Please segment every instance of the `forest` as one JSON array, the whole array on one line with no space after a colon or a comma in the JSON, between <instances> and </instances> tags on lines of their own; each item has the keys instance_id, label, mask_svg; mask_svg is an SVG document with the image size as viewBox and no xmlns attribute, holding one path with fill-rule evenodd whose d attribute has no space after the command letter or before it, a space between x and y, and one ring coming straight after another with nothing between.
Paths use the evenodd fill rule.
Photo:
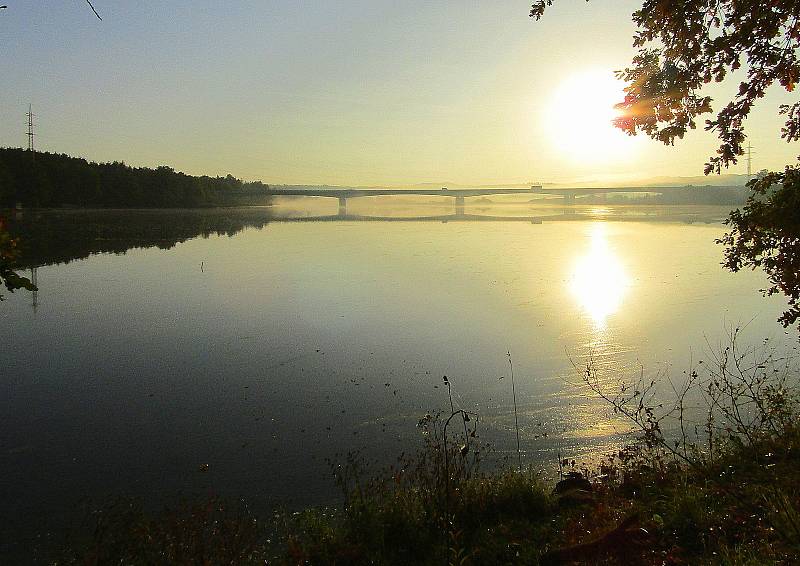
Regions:
<instances>
[{"instance_id":1,"label":"forest","mask_svg":"<svg viewBox=\"0 0 800 566\"><path fill-rule=\"evenodd\" d=\"M668 190L661 194L648 193L642 194L610 194L605 197L606 202L617 204L642 204L665 205L743 205L747 200L749 189L745 186L693 186L689 185L678 189ZM593 201L602 202L599 198L595 197Z\"/></svg>"},{"instance_id":2,"label":"forest","mask_svg":"<svg viewBox=\"0 0 800 566\"><path fill-rule=\"evenodd\" d=\"M166 166L154 168L132 167L122 162L96 163L62 154L24 150L17 148L0 148L0 208L17 206L39 208L170 208L269 204L268 186L260 182L245 182L229 175L225 177L191 176Z\"/></svg>"}]
</instances>

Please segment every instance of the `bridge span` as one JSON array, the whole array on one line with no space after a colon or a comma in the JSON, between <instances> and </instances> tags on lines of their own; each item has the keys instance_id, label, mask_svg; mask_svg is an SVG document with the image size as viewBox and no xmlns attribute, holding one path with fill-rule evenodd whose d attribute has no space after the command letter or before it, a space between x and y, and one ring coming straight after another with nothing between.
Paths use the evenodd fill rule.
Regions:
<instances>
[{"instance_id":1,"label":"bridge span","mask_svg":"<svg viewBox=\"0 0 800 566\"><path fill-rule=\"evenodd\" d=\"M334 188L305 189L297 188L275 188L271 187L263 193L270 196L330 197L338 199L340 214L346 214L348 198L400 195L415 195L453 197L457 214L463 214L465 198L470 197L498 195L528 195L535 194L561 196L565 203L573 203L577 196L582 196L612 193L649 193L662 194L667 191L682 188L678 187L555 187L544 188L540 185L533 185L529 188L481 188L449 189L445 187L440 189L380 189Z\"/></svg>"}]
</instances>

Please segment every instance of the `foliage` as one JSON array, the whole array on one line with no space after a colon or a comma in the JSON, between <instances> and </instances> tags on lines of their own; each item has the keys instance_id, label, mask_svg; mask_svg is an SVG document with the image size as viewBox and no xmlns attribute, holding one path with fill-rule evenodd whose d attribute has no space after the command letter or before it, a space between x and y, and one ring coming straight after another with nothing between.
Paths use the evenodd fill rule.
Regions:
<instances>
[{"instance_id":1,"label":"foliage","mask_svg":"<svg viewBox=\"0 0 800 566\"><path fill-rule=\"evenodd\" d=\"M793 426L798 409L792 377L795 373L795 358L778 354L766 341L760 346L743 347L740 343L741 328L731 330L727 345L711 350L709 362L699 361L697 367L687 371L682 382L676 383L668 379L668 392L661 389L663 379L646 379L643 373L632 380L610 383L599 375L591 358L587 364L583 376L584 383L593 393L608 403L616 413L633 425L637 435L637 447L630 447L623 456L628 462L644 454L651 459L648 466L666 459L696 468L720 459L728 446L752 446L766 438L783 438Z\"/></svg>"},{"instance_id":2,"label":"foliage","mask_svg":"<svg viewBox=\"0 0 800 566\"><path fill-rule=\"evenodd\" d=\"M0 282L9 292L13 292L18 289L36 290L34 285L26 278L17 274L14 269L18 255L18 243L6 230L4 217L0 217ZM2 293L0 293L0 302L4 299Z\"/></svg>"},{"instance_id":3,"label":"foliage","mask_svg":"<svg viewBox=\"0 0 800 566\"><path fill-rule=\"evenodd\" d=\"M615 384L599 376L590 358L583 379L590 390L609 403L615 413L633 425L635 441L600 465L601 479L614 496L633 501L641 516L651 518L645 528L654 536L649 543L660 552L649 552L647 563L763 564L795 563L800 546L800 474L798 470L800 431L797 426L798 400L792 379L796 374L793 358L777 354L766 342L756 347L741 347L739 329L732 329L727 346L712 349L708 362L698 361L697 368L689 369L682 383L666 382L674 396L670 401L663 388L663 379L646 379L642 374L632 380Z\"/></svg>"},{"instance_id":4,"label":"foliage","mask_svg":"<svg viewBox=\"0 0 800 566\"><path fill-rule=\"evenodd\" d=\"M614 124L631 135L641 132L670 146L696 125L696 117L712 112L712 98L702 92L703 86L731 79L740 81L737 93L713 118L705 121L705 130L716 132L721 142L716 154L705 164L705 173L720 172L744 154L744 122L755 104L775 84L792 93L800 78L800 0L693 0L682 2L670 0L645 0L632 17L638 28L632 42L637 51L630 66L616 74L627 83L624 100L616 106L623 112ZM774 173L750 183L752 191L744 210L732 212L728 220L733 229L720 240L726 247L725 266L735 272L743 267L763 267L770 279L769 295L782 290L789 298L790 306L779 320L786 326L798 321L800 254L798 203L797 167L787 167L783 173ZM800 141L800 101L789 105L781 105L777 112L786 118L780 136L788 142ZM529 14L538 21L554 0L536 0ZM780 184L782 188L772 192L772 184Z\"/></svg>"},{"instance_id":5,"label":"foliage","mask_svg":"<svg viewBox=\"0 0 800 566\"><path fill-rule=\"evenodd\" d=\"M269 556L269 530L246 507L239 505L229 506L216 499L194 504L183 503L174 509L167 509L156 517L148 515L137 501L123 499L91 512L87 517L85 528L72 533L69 544L51 564L58 566L78 565L89 566L109 564L142 565L264 564Z\"/></svg>"},{"instance_id":6,"label":"foliage","mask_svg":"<svg viewBox=\"0 0 800 566\"><path fill-rule=\"evenodd\" d=\"M800 61L798 51L800 44L800 3L796 0L777 0L766 2L755 0L692 0L684 2L669 0L645 0L632 17L638 28L632 43L638 51L630 67L618 72L618 76L628 83L624 100L617 106L624 112L615 124L632 135L640 131L669 145L696 126L695 118L712 111L711 98L701 92L704 85L725 80L730 74L740 70L744 75L737 94L714 118L706 121L706 129L717 132L722 144L706 165L706 174L734 164L744 152L743 143L745 139L743 124L757 100L763 97L769 87L776 83L791 92L800 78ZM779 108L787 120L781 134L788 142L800 139L800 103ZM537 0L531 8L531 16L538 20L555 0Z\"/></svg>"},{"instance_id":7,"label":"foliage","mask_svg":"<svg viewBox=\"0 0 800 566\"><path fill-rule=\"evenodd\" d=\"M438 415L427 415L418 423L425 439L419 452L401 455L395 464L378 471L372 471L370 464L357 454L349 454L344 461L333 466L334 475L343 492L345 504L336 522L327 521L327 528L295 530L289 541L288 549L291 563L324 564L344 563L363 564L491 564L512 561L519 556L520 541L532 533L546 530L551 511L551 499L535 474L529 471L522 473L506 470L493 474L485 474L480 469L483 447L479 447L471 432L453 442L446 441L445 430L447 419ZM530 557L538 557L540 549L534 546L525 548ZM463 413L456 411L447 418L463 419ZM467 438L473 439L467 448Z\"/></svg>"},{"instance_id":8,"label":"foliage","mask_svg":"<svg viewBox=\"0 0 800 566\"><path fill-rule=\"evenodd\" d=\"M30 152L20 149L0 148L0 207L14 206L18 203L31 207L159 208L195 207L244 204L267 204L270 198L264 194L269 187L259 182L246 183L229 175L225 177L190 176L163 165L155 169L130 167L121 162L107 163L95 163L65 155L42 152Z\"/></svg>"},{"instance_id":9,"label":"foliage","mask_svg":"<svg viewBox=\"0 0 800 566\"><path fill-rule=\"evenodd\" d=\"M752 192L743 210L734 210L726 222L732 228L719 242L725 245L725 266L734 272L744 268L762 268L767 274L771 285L765 292L770 295L780 292L789 298L789 308L779 319L784 326L795 324L800 317L800 220L800 167L787 167L783 172L767 173L749 183Z\"/></svg>"},{"instance_id":10,"label":"foliage","mask_svg":"<svg viewBox=\"0 0 800 566\"><path fill-rule=\"evenodd\" d=\"M450 414L426 415L417 422L423 438L422 447L416 452L400 455L395 464L376 471L359 453L350 453L340 462L332 465L333 475L344 496L344 505L336 523L326 522L326 527L296 529L289 539L288 550L291 563L325 564L344 563L367 564L451 564L456 565L504 563L521 558L519 540L526 534L546 530L546 519L551 513L551 499L534 472L504 470L486 475L481 469L484 454L488 447L480 443L477 436L478 415L454 407L449 380L445 375L442 379L448 390ZM525 549L529 559L538 557L541 549L532 544Z\"/></svg>"}]
</instances>

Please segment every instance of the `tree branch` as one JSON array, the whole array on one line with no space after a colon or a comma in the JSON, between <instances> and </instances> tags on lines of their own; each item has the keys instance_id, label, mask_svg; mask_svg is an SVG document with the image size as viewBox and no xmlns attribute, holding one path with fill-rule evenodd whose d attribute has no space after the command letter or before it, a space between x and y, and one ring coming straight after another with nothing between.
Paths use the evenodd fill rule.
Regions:
<instances>
[{"instance_id":1,"label":"tree branch","mask_svg":"<svg viewBox=\"0 0 800 566\"><path fill-rule=\"evenodd\" d=\"M89 5L91 9L98 19L102 21L102 18L97 11L90 0L86 0L87 4Z\"/></svg>"}]
</instances>

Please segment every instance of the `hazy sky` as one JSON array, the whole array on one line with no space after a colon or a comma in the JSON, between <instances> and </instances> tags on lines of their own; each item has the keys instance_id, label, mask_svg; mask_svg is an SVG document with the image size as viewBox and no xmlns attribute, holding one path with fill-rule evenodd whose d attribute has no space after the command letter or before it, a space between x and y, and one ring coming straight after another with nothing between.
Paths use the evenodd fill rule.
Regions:
<instances>
[{"instance_id":1,"label":"hazy sky","mask_svg":"<svg viewBox=\"0 0 800 566\"><path fill-rule=\"evenodd\" d=\"M0 11L0 146L24 146L26 105L31 102L37 115L38 149L74 154L98 161L122 160L134 165L169 165L192 174L231 175L273 183L392 184L427 182L472 183L630 179L663 175L696 175L717 146L714 136L695 131L674 148L604 130L605 117L581 133L580 124L606 115L612 70L624 67L632 56L630 14L642 3L628 0L560 0L538 24L528 17L530 0L392 0L231 0L94 0L105 21L97 21L83 0L6 0L9 9ZM748 123L757 168L777 168L794 160L800 149L779 140L778 104L791 98L777 89L761 102ZM719 102L736 87L711 92ZM744 173L744 163L730 172Z\"/></svg>"}]
</instances>

